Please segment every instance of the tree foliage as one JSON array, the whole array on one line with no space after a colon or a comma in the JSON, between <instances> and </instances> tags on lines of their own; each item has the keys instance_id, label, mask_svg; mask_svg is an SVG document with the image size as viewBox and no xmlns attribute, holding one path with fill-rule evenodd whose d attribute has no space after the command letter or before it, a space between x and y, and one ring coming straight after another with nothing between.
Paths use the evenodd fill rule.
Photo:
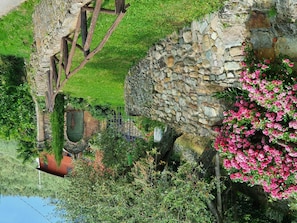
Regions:
<instances>
[{"instance_id":1,"label":"tree foliage","mask_svg":"<svg viewBox=\"0 0 297 223\"><path fill-rule=\"evenodd\" d=\"M55 156L55 160L59 163L60 163L62 159L62 155L64 144L64 95L60 94L59 93L55 99L55 105L53 113L52 113L50 118L52 129L52 140L51 144L53 152Z\"/></svg>"},{"instance_id":2,"label":"tree foliage","mask_svg":"<svg viewBox=\"0 0 297 223\"><path fill-rule=\"evenodd\" d=\"M156 165L152 156L148 155L147 157L140 160L135 163L129 175L123 176L115 175L115 172L99 171L87 162L80 161L76 163L74 173L69 179L71 187L64 188L62 192L63 196L60 201L59 205L61 212L65 214L67 218L73 222L77 221L90 223L95 222L204 222L214 222L213 216L208 210L206 202L213 199L211 192L213 188L212 183L208 183L201 179L197 178L197 172L201 171L196 163L186 163L178 168L177 172L166 170L161 172L156 170Z\"/></svg>"},{"instance_id":3,"label":"tree foliage","mask_svg":"<svg viewBox=\"0 0 297 223\"><path fill-rule=\"evenodd\" d=\"M24 61L22 59L9 56L9 57L0 57L0 98L0 137L3 139L11 139L19 141L19 156L22 157L24 161L28 160L38 153L37 152L35 144L36 138L36 125L34 104L30 92L30 88L25 79Z\"/></svg>"}]
</instances>

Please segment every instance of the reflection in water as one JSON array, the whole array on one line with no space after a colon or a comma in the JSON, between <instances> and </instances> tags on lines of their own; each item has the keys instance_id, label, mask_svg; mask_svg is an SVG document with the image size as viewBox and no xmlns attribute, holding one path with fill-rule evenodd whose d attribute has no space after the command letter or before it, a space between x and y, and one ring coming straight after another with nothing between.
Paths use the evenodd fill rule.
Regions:
<instances>
[{"instance_id":1,"label":"reflection in water","mask_svg":"<svg viewBox=\"0 0 297 223\"><path fill-rule=\"evenodd\" d=\"M57 223L63 222L62 219L56 217L54 213L55 205L48 199L43 199L39 197L33 197L11 196L5 196L0 198L0 217L1 215L0 222L3 223L22 223L26 222L31 223Z\"/></svg>"},{"instance_id":2,"label":"reflection in water","mask_svg":"<svg viewBox=\"0 0 297 223\"><path fill-rule=\"evenodd\" d=\"M56 218L53 205L48 205L50 201L59 198L59 192L62 188L67 186L68 181L62 178L37 170L37 164L35 160L31 163L24 163L19 159L17 159L17 153L18 143L11 141L0 141L0 218L0 223L50 223L65 222L60 219L60 221ZM45 200L41 198L49 198ZM50 213L50 218L48 217Z\"/></svg>"}]
</instances>

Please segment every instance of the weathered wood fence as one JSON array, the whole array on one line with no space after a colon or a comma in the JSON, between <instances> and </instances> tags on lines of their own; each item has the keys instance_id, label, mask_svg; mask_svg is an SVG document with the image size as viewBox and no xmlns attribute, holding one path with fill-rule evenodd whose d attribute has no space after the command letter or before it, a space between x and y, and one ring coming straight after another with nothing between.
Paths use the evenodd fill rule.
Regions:
<instances>
[{"instance_id":1,"label":"weathered wood fence","mask_svg":"<svg viewBox=\"0 0 297 223\"><path fill-rule=\"evenodd\" d=\"M48 75L48 90L46 93L46 103L48 111L53 112L56 96L67 82L69 78L81 70L94 55L101 51L105 44L108 40L123 18L129 5L129 4L125 5L125 0L115 0L115 9L113 10L102 8L102 0L95 0L82 7L77 22L75 30L71 33L61 39L60 52L50 57L50 71ZM99 44L92 51L90 48L95 30L96 24L100 13L105 13L115 15L117 16L115 20ZM80 50L84 56L84 58L77 67L72 67L72 63L76 48ZM80 45L78 42L79 36L81 36L82 42ZM88 18L90 18L90 24L88 27ZM94 6L90 5L94 2Z\"/></svg>"}]
</instances>

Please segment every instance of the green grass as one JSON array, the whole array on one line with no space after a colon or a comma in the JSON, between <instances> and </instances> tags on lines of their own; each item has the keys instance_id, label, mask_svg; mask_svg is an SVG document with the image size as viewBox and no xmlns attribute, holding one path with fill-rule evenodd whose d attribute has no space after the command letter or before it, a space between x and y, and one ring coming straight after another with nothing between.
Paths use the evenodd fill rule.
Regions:
<instances>
[{"instance_id":1,"label":"green grass","mask_svg":"<svg viewBox=\"0 0 297 223\"><path fill-rule=\"evenodd\" d=\"M22 5L12 12L5 16L0 18L0 55L12 56L28 59L32 50L33 38L33 30L32 15L34 7L40 0L30 0L23 3Z\"/></svg>"},{"instance_id":2,"label":"green grass","mask_svg":"<svg viewBox=\"0 0 297 223\"><path fill-rule=\"evenodd\" d=\"M112 106L124 106L124 80L130 68L146 55L146 53L152 45L169 34L188 24L193 20L215 10L220 6L222 1L218 0L213 1L203 0L198 1L178 0L168 0L164 1L156 0L126 0L130 5L124 18L118 27L104 47L79 73L69 80L64 89L65 92L76 97L82 97L92 104L108 104ZM115 16L99 14L96 32L96 36L92 42L98 44L109 26L115 18ZM82 58L78 56L75 59ZM93 43L92 47L95 47Z\"/></svg>"},{"instance_id":3,"label":"green grass","mask_svg":"<svg viewBox=\"0 0 297 223\"><path fill-rule=\"evenodd\" d=\"M44 172L40 172L41 181L39 185L37 166L37 163L28 163L24 164L20 159L16 159L17 154L16 150L18 146L17 142L11 141L0 141L0 195L16 195L29 196L52 197L56 197L56 195L60 190L61 187L66 186L68 182L64 179Z\"/></svg>"},{"instance_id":4,"label":"green grass","mask_svg":"<svg viewBox=\"0 0 297 223\"><path fill-rule=\"evenodd\" d=\"M217 10L221 5L223 0L195 0L191 1L187 0L126 0L126 3L131 3L126 15L101 52L94 57L81 71L69 80L63 90L66 93L76 97L82 97L92 104L119 106L124 106L124 81L129 69L141 59L152 45L173 32L187 25L192 21L210 12ZM16 11L0 19L0 55L13 55L21 57L28 58L30 53L33 33L31 17L33 7L39 0L29 0ZM92 48L99 43L116 16L100 14L95 33ZM105 8L113 8L114 0L105 0L103 4ZM77 63L82 57L76 54L75 58Z\"/></svg>"}]
</instances>

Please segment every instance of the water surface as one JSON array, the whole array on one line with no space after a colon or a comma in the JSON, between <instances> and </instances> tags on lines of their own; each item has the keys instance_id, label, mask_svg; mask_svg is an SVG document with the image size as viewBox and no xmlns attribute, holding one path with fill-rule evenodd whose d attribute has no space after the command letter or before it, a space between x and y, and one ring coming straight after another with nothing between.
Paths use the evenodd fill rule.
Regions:
<instances>
[{"instance_id":1,"label":"water surface","mask_svg":"<svg viewBox=\"0 0 297 223\"><path fill-rule=\"evenodd\" d=\"M51 203L49 199L43 199L39 197L33 197L11 196L0 196L0 223L61 223L65 221L55 216L55 208L54 204L49 204Z\"/></svg>"}]
</instances>

